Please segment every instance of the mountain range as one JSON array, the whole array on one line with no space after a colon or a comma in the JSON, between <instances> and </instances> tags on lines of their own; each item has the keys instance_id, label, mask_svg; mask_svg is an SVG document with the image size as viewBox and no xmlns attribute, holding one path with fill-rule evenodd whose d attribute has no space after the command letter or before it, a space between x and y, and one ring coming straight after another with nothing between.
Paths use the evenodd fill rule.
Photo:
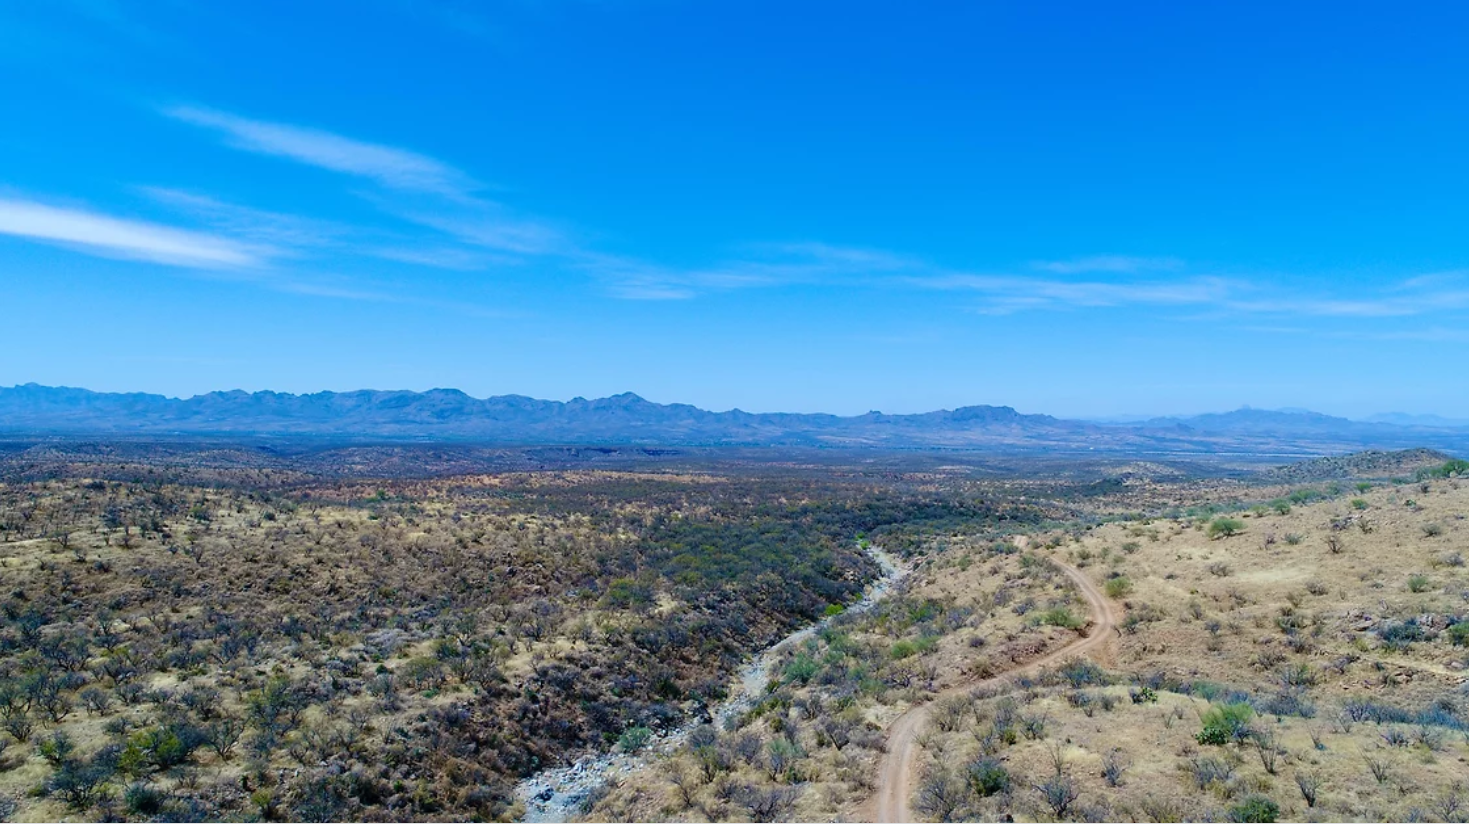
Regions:
<instances>
[{"instance_id":1,"label":"mountain range","mask_svg":"<svg viewBox=\"0 0 1469 824\"><path fill-rule=\"evenodd\" d=\"M28 384L0 389L0 432L11 437L304 437L361 441L461 441L526 444L617 444L865 447L911 449L977 449L1001 451L1083 451L1198 454L1228 452L1309 456L1370 448L1426 447L1469 452L1469 425L1430 417L1357 421L1301 410L1273 411L1244 408L1230 412L1105 424L1022 413L1006 406L971 406L918 414L890 415L874 412L853 416L794 413L711 412L691 405L653 403L630 392L594 400L549 401L514 395L474 398L458 390L321 392L312 394L224 391L180 399L145 393L102 393L81 389Z\"/></svg>"}]
</instances>

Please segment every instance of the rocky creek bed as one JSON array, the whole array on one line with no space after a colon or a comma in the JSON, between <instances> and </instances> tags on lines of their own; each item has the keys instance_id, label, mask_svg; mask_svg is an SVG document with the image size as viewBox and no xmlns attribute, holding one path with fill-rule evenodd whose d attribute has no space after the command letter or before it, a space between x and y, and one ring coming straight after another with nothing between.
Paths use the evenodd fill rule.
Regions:
<instances>
[{"instance_id":1,"label":"rocky creek bed","mask_svg":"<svg viewBox=\"0 0 1469 824\"><path fill-rule=\"evenodd\" d=\"M698 726L712 722L723 728L730 720L752 709L770 681L773 668L783 650L813 636L834 619L828 617L793 632L765 649L738 672L729 696L708 713L695 716L677 727L655 733L644 748L635 753L613 752L589 754L566 766L546 769L524 779L517 785L516 795L525 806L524 822L561 822L581 813L588 798L600 787L643 768L661 756L674 752ZM861 599L847 608L843 614L859 613L867 610L891 593L907 572L890 554L878 547L868 545L863 548L882 570L882 575L870 585Z\"/></svg>"}]
</instances>

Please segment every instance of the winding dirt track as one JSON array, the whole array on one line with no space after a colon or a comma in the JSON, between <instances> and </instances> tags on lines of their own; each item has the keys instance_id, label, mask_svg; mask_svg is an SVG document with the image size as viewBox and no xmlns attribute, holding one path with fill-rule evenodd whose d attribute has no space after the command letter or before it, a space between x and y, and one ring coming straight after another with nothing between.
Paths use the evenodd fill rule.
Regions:
<instances>
[{"instance_id":1,"label":"winding dirt track","mask_svg":"<svg viewBox=\"0 0 1469 824\"><path fill-rule=\"evenodd\" d=\"M861 820L880 822L908 822L913 820L909 804L916 756L916 739L928 720L933 705L933 701L912 707L889 726L886 752L879 768L877 788L872 799L863 807ZM1003 674L955 685L937 694L936 699L967 692L979 686L996 684L1036 670L1061 659L1081 655L1105 644L1114 631L1116 620L1109 603L1097 586L1081 572L1067 565L1055 562L1057 567L1075 583L1089 604L1092 622L1086 635L1067 645Z\"/></svg>"}]
</instances>

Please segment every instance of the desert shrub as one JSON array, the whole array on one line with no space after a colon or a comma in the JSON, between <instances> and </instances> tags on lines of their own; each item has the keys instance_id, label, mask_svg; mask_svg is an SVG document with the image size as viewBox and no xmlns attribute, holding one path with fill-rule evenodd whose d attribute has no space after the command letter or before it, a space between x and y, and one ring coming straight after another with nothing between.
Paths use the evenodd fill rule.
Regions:
<instances>
[{"instance_id":1,"label":"desert shrub","mask_svg":"<svg viewBox=\"0 0 1469 824\"><path fill-rule=\"evenodd\" d=\"M58 768L63 764L71 760L75 749L75 744L71 737L63 730L58 730L38 743L37 751L52 768Z\"/></svg>"},{"instance_id":2,"label":"desert shrub","mask_svg":"<svg viewBox=\"0 0 1469 824\"><path fill-rule=\"evenodd\" d=\"M1447 634L1451 642L1456 646L1469 646L1469 619L1464 620L1460 620L1447 628Z\"/></svg>"},{"instance_id":3,"label":"desert shrub","mask_svg":"<svg viewBox=\"0 0 1469 824\"><path fill-rule=\"evenodd\" d=\"M916 645L913 641L904 639L893 644L889 651L889 656L894 660L901 660L917 654L918 650Z\"/></svg>"},{"instance_id":4,"label":"desert shrub","mask_svg":"<svg viewBox=\"0 0 1469 824\"><path fill-rule=\"evenodd\" d=\"M1295 781L1302 796L1308 807L1315 807L1318 801L1320 788L1324 780L1318 775L1312 772L1298 771L1295 775Z\"/></svg>"},{"instance_id":5,"label":"desert shrub","mask_svg":"<svg viewBox=\"0 0 1469 824\"><path fill-rule=\"evenodd\" d=\"M127 810L130 814L145 818L152 818L162 812L167 796L163 791L143 783L134 783L127 786L124 792L124 803Z\"/></svg>"},{"instance_id":6,"label":"desert shrub","mask_svg":"<svg viewBox=\"0 0 1469 824\"><path fill-rule=\"evenodd\" d=\"M1469 723L1448 707L1438 704L1414 711L1387 703L1361 698L1347 699L1343 706L1343 716L1351 721L1381 724L1412 724L1441 727L1461 731L1469 730Z\"/></svg>"},{"instance_id":7,"label":"desert shrub","mask_svg":"<svg viewBox=\"0 0 1469 824\"><path fill-rule=\"evenodd\" d=\"M1286 533L1283 538L1288 545L1295 546L1300 544L1304 541L1304 536L1298 533Z\"/></svg>"},{"instance_id":8,"label":"desert shrub","mask_svg":"<svg viewBox=\"0 0 1469 824\"><path fill-rule=\"evenodd\" d=\"M1037 617L1040 624L1068 629L1080 629L1083 625L1083 621L1079 618L1066 606L1058 606L1044 611Z\"/></svg>"},{"instance_id":9,"label":"desert shrub","mask_svg":"<svg viewBox=\"0 0 1469 824\"><path fill-rule=\"evenodd\" d=\"M1411 644L1426 639L1427 633L1415 617L1400 621L1388 621L1378 631L1378 635L1383 645L1389 649L1397 651L1405 651L1410 648Z\"/></svg>"},{"instance_id":10,"label":"desert shrub","mask_svg":"<svg viewBox=\"0 0 1469 824\"><path fill-rule=\"evenodd\" d=\"M1058 772L1034 787L1042 800L1051 810L1057 820L1064 821L1080 796L1080 788L1070 776Z\"/></svg>"},{"instance_id":11,"label":"desert shrub","mask_svg":"<svg viewBox=\"0 0 1469 824\"><path fill-rule=\"evenodd\" d=\"M1108 579L1105 584L1105 591L1108 597L1116 599L1124 597L1131 591L1132 585L1130 580L1122 576Z\"/></svg>"},{"instance_id":12,"label":"desert shrub","mask_svg":"<svg viewBox=\"0 0 1469 824\"><path fill-rule=\"evenodd\" d=\"M1059 674L1073 687L1079 687L1091 685L1105 685L1110 683L1110 679L1101 667L1088 659L1082 658L1074 658L1063 663L1059 669Z\"/></svg>"},{"instance_id":13,"label":"desert shrub","mask_svg":"<svg viewBox=\"0 0 1469 824\"><path fill-rule=\"evenodd\" d=\"M1259 713L1273 715L1280 717L1289 716L1305 718L1313 718L1316 714L1316 707L1305 696L1301 689L1286 689L1269 696L1259 697L1253 700L1252 704Z\"/></svg>"},{"instance_id":14,"label":"desert shrub","mask_svg":"<svg viewBox=\"0 0 1469 824\"><path fill-rule=\"evenodd\" d=\"M1386 783L1392 774L1391 762L1384 758L1376 758L1369 756L1364 753L1363 758L1368 767L1370 773L1378 784Z\"/></svg>"},{"instance_id":15,"label":"desert shrub","mask_svg":"<svg viewBox=\"0 0 1469 824\"><path fill-rule=\"evenodd\" d=\"M799 793L796 788L787 786L767 787L756 787L747 785L738 789L733 796L748 812L753 822L789 821Z\"/></svg>"},{"instance_id":16,"label":"desert shrub","mask_svg":"<svg viewBox=\"0 0 1469 824\"><path fill-rule=\"evenodd\" d=\"M951 732L960 728L970 709L970 701L962 696L954 696L936 702L933 706L933 723L938 730L945 732Z\"/></svg>"},{"instance_id":17,"label":"desert shrub","mask_svg":"<svg viewBox=\"0 0 1469 824\"><path fill-rule=\"evenodd\" d=\"M1041 740L1045 738L1048 715L1043 714L1028 714L1020 716L1020 728L1025 738L1029 740Z\"/></svg>"},{"instance_id":18,"label":"desert shrub","mask_svg":"<svg viewBox=\"0 0 1469 824\"><path fill-rule=\"evenodd\" d=\"M1420 593L1427 591L1431 586L1431 580L1427 575L1421 574L1414 574L1409 576L1407 583L1408 588L1411 592Z\"/></svg>"},{"instance_id":19,"label":"desert shrub","mask_svg":"<svg viewBox=\"0 0 1469 824\"><path fill-rule=\"evenodd\" d=\"M1308 663L1301 662L1280 667L1276 674L1277 679L1283 687L1291 688L1310 687L1315 685L1318 680L1318 675Z\"/></svg>"},{"instance_id":20,"label":"desert shrub","mask_svg":"<svg viewBox=\"0 0 1469 824\"><path fill-rule=\"evenodd\" d=\"M1367 509L1369 505L1365 499L1359 498L1355 498L1350 501L1351 508L1359 511Z\"/></svg>"},{"instance_id":21,"label":"desert shrub","mask_svg":"<svg viewBox=\"0 0 1469 824\"><path fill-rule=\"evenodd\" d=\"M965 779L970 789L976 796L985 797L1008 791L1011 785L1011 777L1002 763L992 757L982 757L968 764L965 773Z\"/></svg>"},{"instance_id":22,"label":"desert shrub","mask_svg":"<svg viewBox=\"0 0 1469 824\"><path fill-rule=\"evenodd\" d=\"M1212 756L1195 756L1184 765L1183 770L1191 777L1196 788L1200 790L1204 790L1215 784L1226 785L1230 782L1234 775L1235 765L1229 760Z\"/></svg>"},{"instance_id":23,"label":"desert shrub","mask_svg":"<svg viewBox=\"0 0 1469 824\"><path fill-rule=\"evenodd\" d=\"M117 746L107 746L86 760L69 757L57 765L54 772L45 785L47 791L58 796L71 808L78 811L86 809L95 803L116 771L118 751Z\"/></svg>"},{"instance_id":24,"label":"desert shrub","mask_svg":"<svg viewBox=\"0 0 1469 824\"><path fill-rule=\"evenodd\" d=\"M1434 478L1445 478L1469 474L1469 461L1454 459L1446 462L1440 466L1418 470L1417 476L1419 480Z\"/></svg>"},{"instance_id":25,"label":"desert shrub","mask_svg":"<svg viewBox=\"0 0 1469 824\"><path fill-rule=\"evenodd\" d=\"M133 734L119 755L119 768L130 776L141 777L158 770L166 770L187 762L192 753L208 741L204 731L187 724L169 724L162 726L145 729Z\"/></svg>"},{"instance_id":26,"label":"desert shrub","mask_svg":"<svg viewBox=\"0 0 1469 824\"><path fill-rule=\"evenodd\" d=\"M1276 821L1280 812L1279 805L1267 796L1258 793L1248 795L1230 807L1228 813L1230 822L1242 822L1270 824Z\"/></svg>"},{"instance_id":27,"label":"desert shrub","mask_svg":"<svg viewBox=\"0 0 1469 824\"><path fill-rule=\"evenodd\" d=\"M1444 531L1443 526L1437 523L1429 523L1422 525L1421 530L1425 537L1438 537L1442 535Z\"/></svg>"},{"instance_id":28,"label":"desert shrub","mask_svg":"<svg viewBox=\"0 0 1469 824\"><path fill-rule=\"evenodd\" d=\"M1312 489L1305 488L1292 491L1288 497L1289 501L1298 505L1305 504L1322 496L1322 492Z\"/></svg>"},{"instance_id":29,"label":"desert shrub","mask_svg":"<svg viewBox=\"0 0 1469 824\"><path fill-rule=\"evenodd\" d=\"M955 814L967 800L969 788L965 781L956 776L948 770L940 768L934 768L929 770L920 783L914 799L914 806L918 811L935 820L945 822L954 820Z\"/></svg>"},{"instance_id":30,"label":"desert shrub","mask_svg":"<svg viewBox=\"0 0 1469 824\"><path fill-rule=\"evenodd\" d=\"M1202 729L1195 737L1199 744L1218 746L1245 740L1250 734L1250 722L1255 714L1249 703L1239 702L1213 706L1202 715Z\"/></svg>"},{"instance_id":31,"label":"desert shrub","mask_svg":"<svg viewBox=\"0 0 1469 824\"><path fill-rule=\"evenodd\" d=\"M1109 786L1114 787L1120 786L1122 782L1122 776L1130 764L1124 753L1120 749L1114 748L1103 755L1102 764L1102 776Z\"/></svg>"},{"instance_id":32,"label":"desert shrub","mask_svg":"<svg viewBox=\"0 0 1469 824\"><path fill-rule=\"evenodd\" d=\"M635 753L643 749L648 743L652 736L652 730L642 726L636 726L628 729L620 735L616 744L620 750L627 753Z\"/></svg>"},{"instance_id":33,"label":"desert shrub","mask_svg":"<svg viewBox=\"0 0 1469 824\"><path fill-rule=\"evenodd\" d=\"M794 657L786 666L784 672L784 677L787 682L793 683L806 684L816 675L821 666L809 653L801 652Z\"/></svg>"},{"instance_id":34,"label":"desert shrub","mask_svg":"<svg viewBox=\"0 0 1469 824\"><path fill-rule=\"evenodd\" d=\"M766 753L768 772L773 779L781 779L789 776L795 764L803 756L800 748L784 737L772 739L766 746Z\"/></svg>"},{"instance_id":35,"label":"desert shrub","mask_svg":"<svg viewBox=\"0 0 1469 824\"><path fill-rule=\"evenodd\" d=\"M1227 538L1241 533L1245 527L1243 522L1237 519L1221 516L1210 522L1206 530L1207 536L1212 539Z\"/></svg>"}]
</instances>

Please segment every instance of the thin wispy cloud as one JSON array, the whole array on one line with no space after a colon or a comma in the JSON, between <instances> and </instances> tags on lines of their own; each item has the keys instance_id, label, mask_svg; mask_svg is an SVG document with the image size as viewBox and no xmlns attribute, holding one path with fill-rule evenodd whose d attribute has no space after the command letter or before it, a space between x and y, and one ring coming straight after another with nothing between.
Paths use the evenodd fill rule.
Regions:
<instances>
[{"instance_id":1,"label":"thin wispy cloud","mask_svg":"<svg viewBox=\"0 0 1469 824\"><path fill-rule=\"evenodd\" d=\"M163 109L164 114L176 120L222 132L231 146L244 150L288 159L336 172L366 178L392 189L432 193L453 198L466 198L477 185L459 170L428 156L402 149L351 139L326 131L287 124L251 119L215 110L192 106L174 106Z\"/></svg>"},{"instance_id":2,"label":"thin wispy cloud","mask_svg":"<svg viewBox=\"0 0 1469 824\"><path fill-rule=\"evenodd\" d=\"M1032 268L1057 274L1103 273L1128 273L1170 271L1180 270L1183 266L1183 262L1177 258L1167 257L1147 257L1120 255L1096 255L1065 260L1037 261L1032 264Z\"/></svg>"},{"instance_id":3,"label":"thin wispy cloud","mask_svg":"<svg viewBox=\"0 0 1469 824\"><path fill-rule=\"evenodd\" d=\"M613 255L593 253L584 253L571 265L603 283L609 294L620 299L655 301L686 300L697 296L698 292L686 274L640 260Z\"/></svg>"},{"instance_id":4,"label":"thin wispy cloud","mask_svg":"<svg viewBox=\"0 0 1469 824\"><path fill-rule=\"evenodd\" d=\"M1194 305L1216 302L1227 297L1234 286L1224 279L1201 277L1180 281L1118 282L1108 281L1076 281L1000 275L944 274L915 282L930 289L973 291L986 296L991 300L983 309L990 311L1005 312L1053 307L1113 307L1133 305Z\"/></svg>"},{"instance_id":5,"label":"thin wispy cloud","mask_svg":"<svg viewBox=\"0 0 1469 824\"><path fill-rule=\"evenodd\" d=\"M228 145L241 150L281 157L375 182L382 189L356 193L381 210L398 219L441 233L466 246L529 257L575 254L580 250L550 220L516 214L504 204L473 194L478 185L468 175L449 164L418 152L366 142L323 130L282 123L257 120L203 107L177 106L162 110L168 117L223 132ZM449 268L460 268L472 258L461 254ZM409 262L414 256L407 253L388 254L390 258ZM450 257L442 252L432 257L443 261Z\"/></svg>"},{"instance_id":6,"label":"thin wispy cloud","mask_svg":"<svg viewBox=\"0 0 1469 824\"><path fill-rule=\"evenodd\" d=\"M378 258L432 268L467 272L484 270L492 266L514 266L522 262L516 258L457 248L405 246L401 247L385 247L365 249L366 253Z\"/></svg>"},{"instance_id":7,"label":"thin wispy cloud","mask_svg":"<svg viewBox=\"0 0 1469 824\"><path fill-rule=\"evenodd\" d=\"M210 268L227 267L248 267L260 265L271 250L221 236L141 221L114 217L80 209L55 207L27 200L0 199L0 233L75 248L98 255L142 260L174 266Z\"/></svg>"},{"instance_id":8,"label":"thin wispy cloud","mask_svg":"<svg viewBox=\"0 0 1469 824\"><path fill-rule=\"evenodd\" d=\"M485 202L472 208L437 212L424 209L416 209L399 212L389 205L387 210L396 212L402 218L449 235L461 242L475 247L530 256L541 256L574 253L576 248L564 235L547 222L513 216L505 209L497 204Z\"/></svg>"},{"instance_id":9,"label":"thin wispy cloud","mask_svg":"<svg viewBox=\"0 0 1469 824\"><path fill-rule=\"evenodd\" d=\"M603 252L590 247L558 221L520 213L503 203L477 195L472 177L450 164L414 151L362 141L320 129L253 119L205 107L177 106L163 110L169 117L220 132L235 149L277 156L374 182L378 187L358 194L389 216L438 235L435 243L356 243L354 252L414 265L460 270L538 264L578 270L602 285L607 294L625 300L670 301L735 290L799 285L913 288L974 294L978 300L967 308L985 314L1120 308L1129 306L1191 308L1212 314L1360 319L1408 317L1469 308L1469 291L1458 272L1428 274L1406 279L1375 294L1323 299L1318 292L1293 293L1277 285L1286 278L1254 279L1199 273L1177 257L1109 254L1035 260L1009 271L975 272L943 267L908 254L879 249L847 247L814 241L744 244L736 253L708 265L676 266L641 257ZM170 190L154 190L154 196L189 208L227 234L287 248L330 243L322 226Z\"/></svg>"},{"instance_id":10,"label":"thin wispy cloud","mask_svg":"<svg viewBox=\"0 0 1469 824\"><path fill-rule=\"evenodd\" d=\"M900 272L918 265L907 257L880 250L849 248L814 242L747 245L743 255L701 267L673 267L649 260L600 252L577 240L555 220L519 213L502 203L472 194L470 177L451 165L416 152L368 143L322 130L252 119L204 107L179 106L163 110L171 118L224 132L229 145L242 150L268 154L372 180L382 189L356 193L388 215L443 235L459 247L438 244L431 250L397 248L374 253L383 258L444 268L472 268L481 265L539 262L581 270L601 282L612 296L635 300L684 300L707 292L798 283L817 283L845 275ZM235 230L266 234L292 230L290 224L270 214L223 210L218 203L168 192L165 196L236 223Z\"/></svg>"},{"instance_id":11,"label":"thin wispy cloud","mask_svg":"<svg viewBox=\"0 0 1469 824\"><path fill-rule=\"evenodd\" d=\"M1366 319L1402 318L1469 309L1469 285L1461 273L1436 273L1412 277L1380 288L1376 294L1362 294L1360 289L1350 298L1321 298L1311 295L1272 294L1226 301L1225 308L1238 312L1267 314Z\"/></svg>"},{"instance_id":12,"label":"thin wispy cloud","mask_svg":"<svg viewBox=\"0 0 1469 824\"><path fill-rule=\"evenodd\" d=\"M268 245L285 257L367 257L438 268L465 271L483 269L492 264L514 262L509 259L473 250L424 245L418 239L348 224L244 206L204 194L169 188L144 186L137 189L156 202L165 205L196 222L237 240Z\"/></svg>"},{"instance_id":13,"label":"thin wispy cloud","mask_svg":"<svg viewBox=\"0 0 1469 824\"><path fill-rule=\"evenodd\" d=\"M257 241L303 241L293 220L277 225L282 215L230 206L206 196L185 195L167 190L152 190L188 206L221 211L232 220L247 218L249 225L241 230L253 243L237 237L112 216L85 209L59 207L24 199L0 198L0 234L62 247L104 258L138 260L175 267L194 278L241 284L281 293L360 302L393 303L430 306L481 316L503 316L498 310L450 301L442 301L357 285L353 280L336 274L320 275L280 267L280 260L288 256L286 247ZM381 257L391 256L393 249L371 250Z\"/></svg>"},{"instance_id":14,"label":"thin wispy cloud","mask_svg":"<svg viewBox=\"0 0 1469 824\"><path fill-rule=\"evenodd\" d=\"M682 300L708 293L751 288L768 288L799 285L857 285L859 280L873 280L922 265L910 258L877 250L841 247L812 242L771 244L747 244L742 249L747 255L728 258L704 267L671 267L622 256L582 252L572 258L574 265L607 285L608 291L616 297L638 300Z\"/></svg>"},{"instance_id":15,"label":"thin wispy cloud","mask_svg":"<svg viewBox=\"0 0 1469 824\"><path fill-rule=\"evenodd\" d=\"M248 207L224 201L208 195L171 188L144 186L138 190L154 200L234 238L266 244L276 247L309 248L335 244L353 232L353 228L338 223Z\"/></svg>"}]
</instances>

